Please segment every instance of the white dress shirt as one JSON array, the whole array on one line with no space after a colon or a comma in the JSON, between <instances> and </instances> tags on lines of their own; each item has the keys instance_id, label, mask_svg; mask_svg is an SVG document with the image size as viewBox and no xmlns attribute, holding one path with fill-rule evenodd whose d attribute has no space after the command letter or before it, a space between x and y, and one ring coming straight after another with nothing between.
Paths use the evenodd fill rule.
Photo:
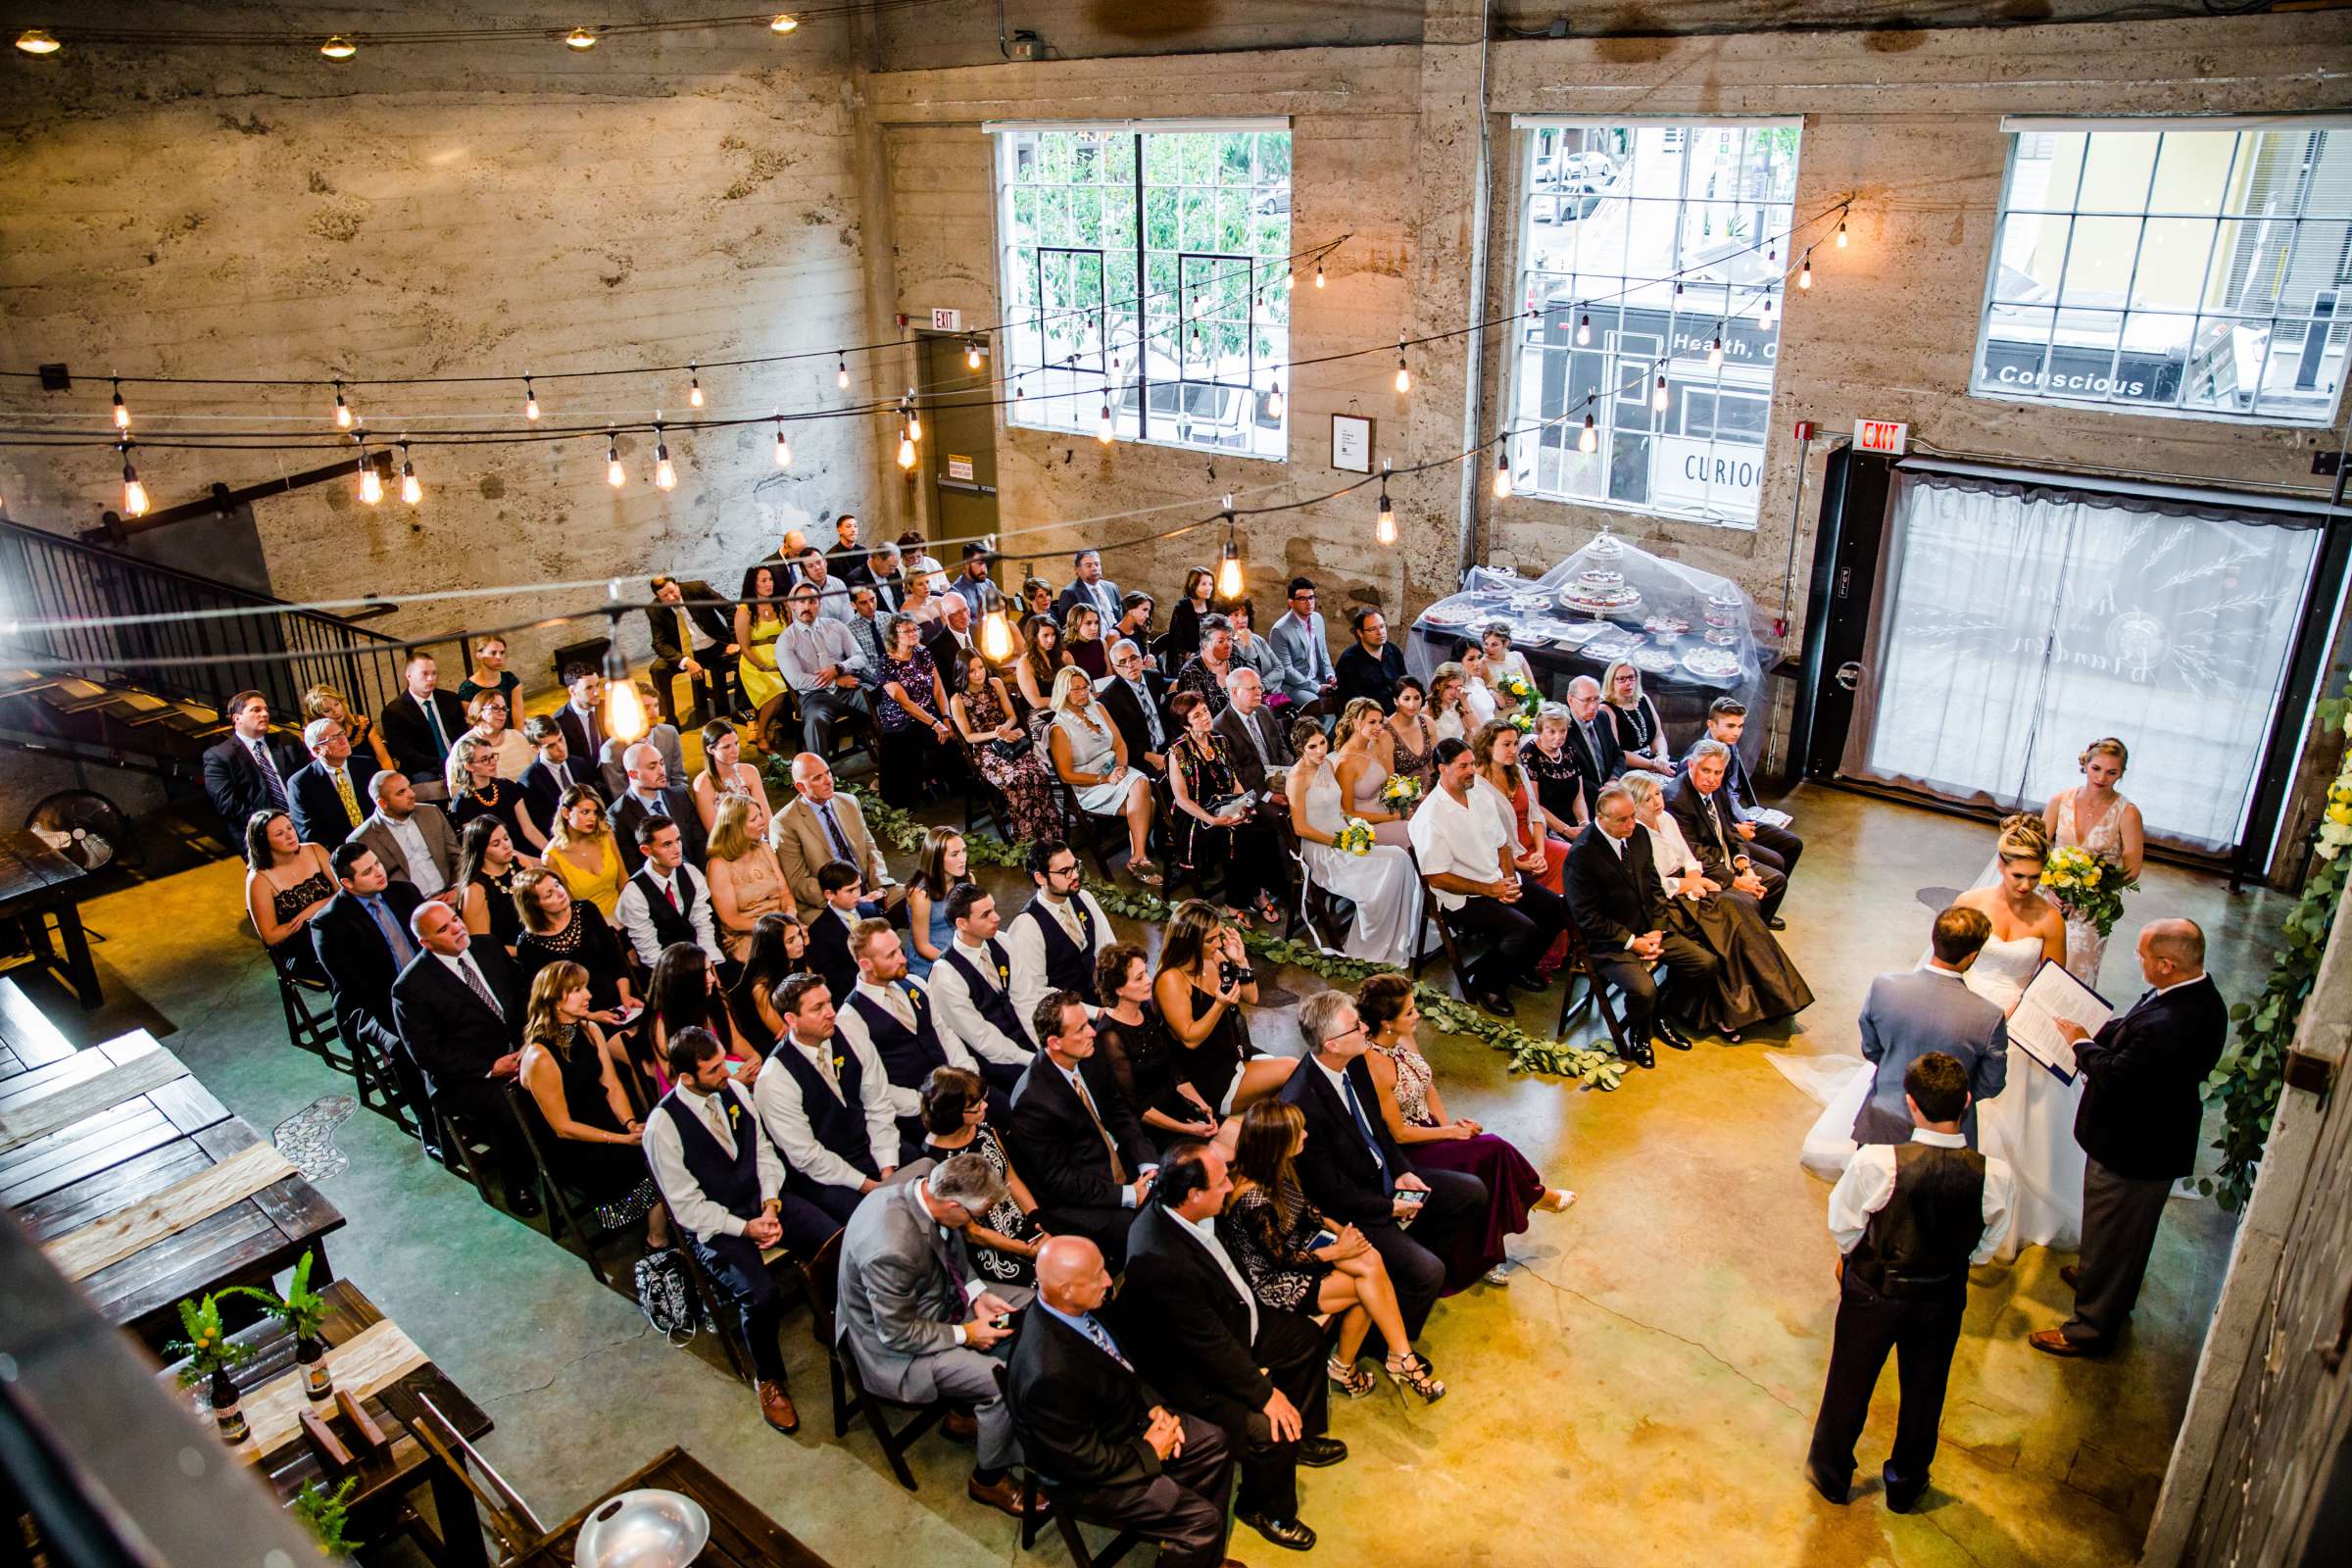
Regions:
<instances>
[{"instance_id":1,"label":"white dress shirt","mask_svg":"<svg viewBox=\"0 0 2352 1568\"><path fill-rule=\"evenodd\" d=\"M1841 1253L1849 1253L1865 1233L1870 1217L1884 1207L1892 1196L1896 1181L1896 1145L1863 1145L1832 1191L1828 1207L1828 1226ZM2009 1164L1999 1157L1985 1157L1982 1208L1984 1230L1969 1261L1972 1267L1984 1264L1998 1251L2010 1226L2014 1179ZM1914 1127L1911 1142L1945 1149L1966 1149L1966 1137Z\"/></svg>"},{"instance_id":2,"label":"white dress shirt","mask_svg":"<svg viewBox=\"0 0 2352 1568\"><path fill-rule=\"evenodd\" d=\"M829 681L820 681L816 672L829 666L838 666L838 672L857 674L861 680L870 682L875 674L846 623L847 612L838 619L821 616L810 623L793 622L777 641L775 655L779 671L793 691L804 694L821 689L833 689Z\"/></svg>"},{"instance_id":3,"label":"white dress shirt","mask_svg":"<svg viewBox=\"0 0 2352 1568\"><path fill-rule=\"evenodd\" d=\"M1492 883L1500 876L1500 853L1508 841L1501 818L1473 792L1469 803L1457 803L1442 785L1427 794L1409 821L1408 834L1424 879L1443 872L1480 883ZM1432 887L1440 906L1448 910L1463 908L1470 896Z\"/></svg>"},{"instance_id":4,"label":"white dress shirt","mask_svg":"<svg viewBox=\"0 0 2352 1568\"><path fill-rule=\"evenodd\" d=\"M981 1013L969 982L944 955L929 973L928 988L934 1010L934 1024L946 1047L951 1037L968 1054L991 1062L1019 1067L1029 1065L1036 1053L1025 1034L1017 1039L1008 1037ZM979 985L997 990L995 963L985 947L970 947L958 934L951 945L980 975Z\"/></svg>"},{"instance_id":5,"label":"white dress shirt","mask_svg":"<svg viewBox=\"0 0 2352 1568\"><path fill-rule=\"evenodd\" d=\"M1215 1234L1213 1218L1187 1220L1169 1210L1169 1217L1175 1220L1184 1231L1194 1237L1214 1258L1248 1308L1250 1340L1252 1347L1258 1330L1258 1309L1253 1295L1241 1272Z\"/></svg>"},{"instance_id":6,"label":"white dress shirt","mask_svg":"<svg viewBox=\"0 0 2352 1568\"><path fill-rule=\"evenodd\" d=\"M1642 824L1650 839L1654 867L1664 892L1669 896L1681 896L1681 881L1689 870L1703 870L1702 864L1690 851L1672 812L1661 811L1656 825ZM1702 895L1691 896L1694 903Z\"/></svg>"},{"instance_id":7,"label":"white dress shirt","mask_svg":"<svg viewBox=\"0 0 2352 1568\"><path fill-rule=\"evenodd\" d=\"M930 999L924 982L910 974L891 987L880 987L861 977L852 988L853 995L863 995L911 1029L915 1026L903 993L897 992L896 984L903 984ZM879 1062L879 1054L874 1048L865 1018L844 999L837 1010L836 1026L863 1061L869 1057ZM917 1117L921 1112L919 1089L885 1082L885 1094L895 1116ZM937 1028L936 1006L933 1003L934 1028L950 1065L977 1073L977 1065L958 1039Z\"/></svg>"},{"instance_id":8,"label":"white dress shirt","mask_svg":"<svg viewBox=\"0 0 2352 1568\"><path fill-rule=\"evenodd\" d=\"M1032 920L1016 916L1001 933L1000 940L1009 958L1011 1002L1023 1028L1030 1033L1032 1048L1043 1045L1034 1035L1034 1011L1051 988L1047 982L1044 937ZM1068 902L1084 904L1092 922L1095 953L1113 939L1107 915L1091 893L1082 888ZM1049 901L1038 899L1042 917L1054 917L1044 911ZM1076 923L1074 912L1064 928Z\"/></svg>"},{"instance_id":9,"label":"white dress shirt","mask_svg":"<svg viewBox=\"0 0 2352 1568\"><path fill-rule=\"evenodd\" d=\"M667 1112L648 1116L642 1143L659 1188L676 1221L701 1240L745 1234L747 1220L729 1212L706 1195L684 1164L679 1132ZM759 1193L762 1203L777 1197L783 1186L786 1168L775 1148L761 1136L750 1094L731 1078L712 1097L702 1096L681 1083L673 1088L680 1103L731 1154L734 1151L730 1135L721 1135L710 1108L712 1102L730 1095L746 1112L737 1125L743 1134L755 1138Z\"/></svg>"},{"instance_id":10,"label":"white dress shirt","mask_svg":"<svg viewBox=\"0 0 2352 1568\"><path fill-rule=\"evenodd\" d=\"M408 879L421 896L428 899L439 893L449 884L429 850L414 815L396 819L385 813L378 812L406 861Z\"/></svg>"},{"instance_id":11,"label":"white dress shirt","mask_svg":"<svg viewBox=\"0 0 2352 1568\"><path fill-rule=\"evenodd\" d=\"M772 1063L759 1074L754 1099L761 1128L781 1152L788 1166L820 1185L858 1189L866 1179L863 1173L816 1140L804 1104L799 1082L790 1071ZM845 1048L858 1060L863 1117L867 1131L870 1156L877 1170L889 1170L898 1164L899 1140L886 1073L867 1040L843 1037ZM821 1050L808 1048L789 1029L777 1050L794 1050L839 1086Z\"/></svg>"},{"instance_id":12,"label":"white dress shirt","mask_svg":"<svg viewBox=\"0 0 2352 1568\"><path fill-rule=\"evenodd\" d=\"M674 874L662 871L649 857L640 870L660 888L668 888L674 875L686 884L675 892L678 904L683 910L689 888L693 895L691 909L686 909L697 943L714 966L726 960L716 937L707 879L689 862L682 861ZM657 931L648 896L635 876L624 879L614 914L636 956L649 969L659 960L663 944Z\"/></svg>"}]
</instances>

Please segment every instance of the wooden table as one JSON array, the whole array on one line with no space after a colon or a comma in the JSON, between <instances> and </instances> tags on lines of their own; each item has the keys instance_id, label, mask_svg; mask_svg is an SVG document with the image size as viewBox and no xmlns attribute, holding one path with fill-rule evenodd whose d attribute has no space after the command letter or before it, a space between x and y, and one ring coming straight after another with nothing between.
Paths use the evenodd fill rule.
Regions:
<instances>
[{"instance_id":1,"label":"wooden table","mask_svg":"<svg viewBox=\"0 0 2352 1568\"><path fill-rule=\"evenodd\" d=\"M179 1066L181 1075L0 1152L0 1205L14 1208L35 1242L45 1244L137 1204L266 1141ZM178 1332L174 1305L180 1298L232 1284L261 1284L315 1248L314 1285L333 1278L321 1239L346 1223L338 1210L308 1180L293 1174L90 1274L78 1282L101 1314L153 1344ZM167 1068L179 1065L145 1030L0 1078L0 1118L32 1114L43 1096L90 1091L111 1073L140 1072L159 1077L157 1054Z\"/></svg>"},{"instance_id":2,"label":"wooden table","mask_svg":"<svg viewBox=\"0 0 2352 1568\"><path fill-rule=\"evenodd\" d=\"M657 1488L689 1496L703 1507L710 1519L711 1540L695 1561L698 1568L829 1568L827 1562L779 1526L684 1449L673 1446L621 1482L510 1564L508 1568L572 1568L577 1536L588 1515L612 1496L638 1488Z\"/></svg>"},{"instance_id":3,"label":"wooden table","mask_svg":"<svg viewBox=\"0 0 2352 1568\"><path fill-rule=\"evenodd\" d=\"M19 1075L72 1056L74 1049L59 1029L29 1002L12 979L0 978L0 1087Z\"/></svg>"},{"instance_id":4,"label":"wooden table","mask_svg":"<svg viewBox=\"0 0 2352 1568\"><path fill-rule=\"evenodd\" d=\"M356 1520L364 1514L384 1516L417 1484L431 1484L444 1533L456 1526L462 1539L452 1544L465 1561L484 1557L472 1495L415 1436L408 1422L418 1395L427 1397L463 1436L473 1442L492 1430L492 1419L429 1360L362 1402L390 1443L380 1452L359 1455L353 1472L360 1479L348 1505ZM295 1372L293 1337L277 1319L268 1319L231 1336L256 1350L255 1357L232 1370L231 1378L243 1396ZM386 1318L354 1283L344 1280L318 1290L327 1304L322 1333L330 1348L343 1346ZM282 1501L289 1501L307 1483L324 1480L318 1460L299 1436L260 1455L255 1464ZM201 1393L179 1392L177 1377L181 1363L174 1363L158 1376L176 1396L201 1400ZM363 1540L379 1539L383 1528L372 1518L365 1527L355 1524L352 1534Z\"/></svg>"},{"instance_id":5,"label":"wooden table","mask_svg":"<svg viewBox=\"0 0 2352 1568\"><path fill-rule=\"evenodd\" d=\"M0 834L0 922L18 922L35 959L58 972L69 983L84 1009L99 1006L102 997L77 906L82 891L83 869L54 850L29 830ZM64 950L62 959L49 935L48 920L56 920L58 941Z\"/></svg>"}]
</instances>

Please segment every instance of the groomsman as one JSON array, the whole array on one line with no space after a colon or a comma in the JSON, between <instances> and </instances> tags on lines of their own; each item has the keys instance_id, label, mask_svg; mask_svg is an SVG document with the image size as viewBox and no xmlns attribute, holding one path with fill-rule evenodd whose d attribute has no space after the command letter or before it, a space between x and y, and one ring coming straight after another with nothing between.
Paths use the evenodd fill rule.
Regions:
<instances>
[{"instance_id":1,"label":"groomsman","mask_svg":"<svg viewBox=\"0 0 2352 1568\"><path fill-rule=\"evenodd\" d=\"M1890 1349L1897 1354L1900 1399L1895 1440L1883 1473L1888 1509L1908 1513L1927 1488L1951 1360L1965 1310L1969 1268L1986 1261L1998 1249L2009 1227L2013 1177L2006 1163L1967 1149L1959 1121L1970 1104L1967 1072L1956 1059L1937 1051L1914 1059L1903 1078L1904 1101L1914 1129L1903 1145L1861 1148L1830 1197L1827 1222L1840 1250L1840 1292L1830 1367L1805 1467L1808 1480L1831 1503L1844 1504L1855 1463L1854 1446L1867 1422L1872 1394Z\"/></svg>"},{"instance_id":2,"label":"groomsman","mask_svg":"<svg viewBox=\"0 0 2352 1568\"><path fill-rule=\"evenodd\" d=\"M1747 842L1747 852L1759 865L1791 877L1804 847L1802 839L1789 828L1753 820L1759 807L1752 782L1738 749L1744 730L1747 707L1734 696L1717 697L1709 706L1705 739L1713 740L1730 749L1723 787L1739 836ZM1686 770L1696 751L1696 742L1683 763Z\"/></svg>"},{"instance_id":3,"label":"groomsman","mask_svg":"<svg viewBox=\"0 0 2352 1568\"><path fill-rule=\"evenodd\" d=\"M2092 1036L2069 1020L2057 1026L2073 1045L2085 1084L2074 1130L2085 1154L2081 1263L2060 1273L2077 1294L2073 1315L2061 1328L2030 1335L2033 1348L2058 1356L2100 1355L2110 1350L2135 1304L2164 1206L2174 1181L2192 1170L2203 1107L2200 1089L2225 1048L2229 1008L2204 967L2204 935L2194 921L2166 918L2143 928L2135 950L2149 992Z\"/></svg>"}]
</instances>

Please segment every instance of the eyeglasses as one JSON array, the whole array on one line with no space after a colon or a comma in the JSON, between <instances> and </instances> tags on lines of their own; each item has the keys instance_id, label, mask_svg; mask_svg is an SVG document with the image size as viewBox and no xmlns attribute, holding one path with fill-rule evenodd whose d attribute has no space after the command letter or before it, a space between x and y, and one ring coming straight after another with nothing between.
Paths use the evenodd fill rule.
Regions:
<instances>
[{"instance_id":1,"label":"eyeglasses","mask_svg":"<svg viewBox=\"0 0 2352 1568\"><path fill-rule=\"evenodd\" d=\"M1323 1044L1330 1044L1347 1039L1354 1035L1367 1033L1367 1027L1359 1017L1357 1024L1345 1031L1324 1037Z\"/></svg>"}]
</instances>

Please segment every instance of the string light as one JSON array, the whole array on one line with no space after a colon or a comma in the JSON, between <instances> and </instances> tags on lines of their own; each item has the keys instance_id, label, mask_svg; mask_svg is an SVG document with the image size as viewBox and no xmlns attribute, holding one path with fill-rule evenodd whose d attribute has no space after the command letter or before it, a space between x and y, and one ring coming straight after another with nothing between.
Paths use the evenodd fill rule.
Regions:
<instances>
[{"instance_id":1,"label":"string light","mask_svg":"<svg viewBox=\"0 0 2352 1568\"><path fill-rule=\"evenodd\" d=\"M1022 376L1016 375L1014 382L1014 401L1017 406L1025 399L1025 392Z\"/></svg>"},{"instance_id":2,"label":"string light","mask_svg":"<svg viewBox=\"0 0 2352 1568\"><path fill-rule=\"evenodd\" d=\"M1398 338L1398 360L1396 373L1395 379L1395 390L1399 394L1409 393L1411 385L1411 378L1405 355L1405 335L1400 331Z\"/></svg>"},{"instance_id":3,"label":"string light","mask_svg":"<svg viewBox=\"0 0 2352 1568\"><path fill-rule=\"evenodd\" d=\"M334 404L333 418L337 428L350 429L353 425L353 416L342 389L342 383L338 380L333 383L334 387Z\"/></svg>"},{"instance_id":4,"label":"string light","mask_svg":"<svg viewBox=\"0 0 2352 1568\"><path fill-rule=\"evenodd\" d=\"M1711 340L1705 361L1710 368L1720 368L1725 360L1720 326Z\"/></svg>"},{"instance_id":5,"label":"string light","mask_svg":"<svg viewBox=\"0 0 2352 1568\"><path fill-rule=\"evenodd\" d=\"M641 738L649 728L645 706L629 670L626 657L622 652L618 611L609 612L612 622L603 663L605 691L604 723L610 737L624 748ZM608 596L617 602L624 592L619 578L608 583Z\"/></svg>"},{"instance_id":6,"label":"string light","mask_svg":"<svg viewBox=\"0 0 2352 1568\"><path fill-rule=\"evenodd\" d=\"M788 468L792 461L792 453L786 437L783 420L779 413L776 416L775 441L775 465L778 469Z\"/></svg>"},{"instance_id":7,"label":"string light","mask_svg":"<svg viewBox=\"0 0 2352 1568\"><path fill-rule=\"evenodd\" d=\"M1669 393L1666 375L1661 368L1656 377L1651 402L1652 410L1661 413L1666 412L1669 406Z\"/></svg>"},{"instance_id":8,"label":"string light","mask_svg":"<svg viewBox=\"0 0 2352 1568\"><path fill-rule=\"evenodd\" d=\"M919 414L919 406L914 389L910 387L907 391L903 406L906 412L908 431L912 439L918 442L922 439L922 424Z\"/></svg>"},{"instance_id":9,"label":"string light","mask_svg":"<svg viewBox=\"0 0 2352 1568\"><path fill-rule=\"evenodd\" d=\"M850 383L850 376L846 364L846 351L837 350L837 371L836 380L837 388L846 389Z\"/></svg>"},{"instance_id":10,"label":"string light","mask_svg":"<svg viewBox=\"0 0 2352 1568\"><path fill-rule=\"evenodd\" d=\"M524 409L526 419L535 421L541 417L541 412L530 377L526 375L524 379L526 399Z\"/></svg>"},{"instance_id":11,"label":"string light","mask_svg":"<svg viewBox=\"0 0 2352 1568\"><path fill-rule=\"evenodd\" d=\"M674 490L677 482L674 467L666 448L662 423L658 419L655 423L656 447L656 465L654 482L657 487L664 491Z\"/></svg>"},{"instance_id":12,"label":"string light","mask_svg":"<svg viewBox=\"0 0 2352 1568\"><path fill-rule=\"evenodd\" d=\"M1493 493L1496 500L1506 500L1512 495L1513 487L1509 466L1508 439L1506 434L1497 447L1495 466L1493 481Z\"/></svg>"},{"instance_id":13,"label":"string light","mask_svg":"<svg viewBox=\"0 0 2352 1568\"><path fill-rule=\"evenodd\" d=\"M1113 442L1115 432L1110 407L1106 398L1101 406L1097 435L1100 445L1108 446Z\"/></svg>"},{"instance_id":14,"label":"string light","mask_svg":"<svg viewBox=\"0 0 2352 1568\"><path fill-rule=\"evenodd\" d=\"M1582 314L1580 318L1576 334L1576 342L1578 347L1589 347L1591 342L1591 322L1589 314Z\"/></svg>"},{"instance_id":15,"label":"string light","mask_svg":"<svg viewBox=\"0 0 2352 1568\"><path fill-rule=\"evenodd\" d=\"M113 400L112 416L115 427L119 430L128 430L131 425L130 416L122 394L120 379L113 381Z\"/></svg>"},{"instance_id":16,"label":"string light","mask_svg":"<svg viewBox=\"0 0 2352 1568\"><path fill-rule=\"evenodd\" d=\"M564 42L571 49L577 52L585 52L594 48L599 41L597 33L585 25L577 26L564 36Z\"/></svg>"},{"instance_id":17,"label":"string light","mask_svg":"<svg viewBox=\"0 0 2352 1568\"><path fill-rule=\"evenodd\" d=\"M613 431L608 430L608 466L607 476L609 484L616 489L624 487L627 482L627 473L617 452L616 435Z\"/></svg>"},{"instance_id":18,"label":"string light","mask_svg":"<svg viewBox=\"0 0 2352 1568\"><path fill-rule=\"evenodd\" d=\"M400 499L406 504L416 506L422 500L422 492L410 458L410 442L405 438L399 443L402 457Z\"/></svg>"},{"instance_id":19,"label":"string light","mask_svg":"<svg viewBox=\"0 0 2352 1568\"><path fill-rule=\"evenodd\" d=\"M975 336L967 340L966 359L967 368L977 370L982 367L983 351L980 338Z\"/></svg>"},{"instance_id":20,"label":"string light","mask_svg":"<svg viewBox=\"0 0 2352 1568\"><path fill-rule=\"evenodd\" d=\"M1245 581L1235 530L1236 517L1232 509L1233 497L1229 494L1223 498L1224 514L1227 536L1222 548L1220 564L1216 579L1217 593L1228 602L1240 600L1245 592Z\"/></svg>"},{"instance_id":21,"label":"string light","mask_svg":"<svg viewBox=\"0 0 2352 1568\"><path fill-rule=\"evenodd\" d=\"M1390 460L1383 459L1375 535L1377 543L1382 546L1394 546L1397 539L1397 528L1394 509L1387 487L1387 480L1391 467Z\"/></svg>"},{"instance_id":22,"label":"string light","mask_svg":"<svg viewBox=\"0 0 2352 1568\"><path fill-rule=\"evenodd\" d=\"M1284 417L1287 405L1279 378L1273 381L1266 405L1268 416L1278 420Z\"/></svg>"},{"instance_id":23,"label":"string light","mask_svg":"<svg viewBox=\"0 0 2352 1568\"><path fill-rule=\"evenodd\" d=\"M902 434L897 453L897 462L903 470L910 470L914 467L917 458L916 449L908 426L903 422L902 427Z\"/></svg>"},{"instance_id":24,"label":"string light","mask_svg":"<svg viewBox=\"0 0 2352 1568\"><path fill-rule=\"evenodd\" d=\"M1003 596L993 583L984 579L981 589L985 608L982 622L980 643L984 657L994 663L1002 663L1012 652L1012 642Z\"/></svg>"},{"instance_id":25,"label":"string light","mask_svg":"<svg viewBox=\"0 0 2352 1568\"><path fill-rule=\"evenodd\" d=\"M362 503L372 506L380 503L384 497L380 474L369 461L365 444L361 437L358 464L359 478L358 497Z\"/></svg>"},{"instance_id":26,"label":"string light","mask_svg":"<svg viewBox=\"0 0 2352 1568\"><path fill-rule=\"evenodd\" d=\"M1835 235L1835 244L1838 249L1848 249L1848 232L1845 220L1841 218L1840 221Z\"/></svg>"},{"instance_id":27,"label":"string light","mask_svg":"<svg viewBox=\"0 0 2352 1568\"><path fill-rule=\"evenodd\" d=\"M1813 285L1812 271L1810 264L1810 247L1804 253L1797 280L1800 290L1810 290Z\"/></svg>"},{"instance_id":28,"label":"string light","mask_svg":"<svg viewBox=\"0 0 2352 1568\"><path fill-rule=\"evenodd\" d=\"M130 457L131 442L118 443L118 450L123 455L123 515L134 518L145 515L151 507L145 486L139 478Z\"/></svg>"},{"instance_id":29,"label":"string light","mask_svg":"<svg viewBox=\"0 0 2352 1568\"><path fill-rule=\"evenodd\" d=\"M693 362L689 362L690 381L689 403L691 407L700 409L705 403L705 397L699 381L699 369Z\"/></svg>"},{"instance_id":30,"label":"string light","mask_svg":"<svg viewBox=\"0 0 2352 1568\"><path fill-rule=\"evenodd\" d=\"M1594 416L1590 411L1584 416L1583 425L1578 438L1578 446L1581 453L1590 454L1597 451L1597 435Z\"/></svg>"},{"instance_id":31,"label":"string light","mask_svg":"<svg viewBox=\"0 0 2352 1568\"><path fill-rule=\"evenodd\" d=\"M352 58L357 52L356 46L346 35L336 34L326 39L320 46L319 52L329 60L342 61Z\"/></svg>"},{"instance_id":32,"label":"string light","mask_svg":"<svg viewBox=\"0 0 2352 1568\"><path fill-rule=\"evenodd\" d=\"M16 37L15 45L20 51L36 56L46 56L58 52L63 45L51 34L42 28L27 28Z\"/></svg>"},{"instance_id":33,"label":"string light","mask_svg":"<svg viewBox=\"0 0 2352 1568\"><path fill-rule=\"evenodd\" d=\"M790 13L776 15L768 24L771 31L780 34L788 34L796 30L800 24L796 17Z\"/></svg>"},{"instance_id":34,"label":"string light","mask_svg":"<svg viewBox=\"0 0 2352 1568\"><path fill-rule=\"evenodd\" d=\"M1322 262L1318 259L1315 271L1314 286L1318 289L1322 289L1327 285Z\"/></svg>"},{"instance_id":35,"label":"string light","mask_svg":"<svg viewBox=\"0 0 2352 1568\"><path fill-rule=\"evenodd\" d=\"M1295 270L1286 270L1283 282L1283 287L1286 294L1295 290L1296 284L1296 275Z\"/></svg>"}]
</instances>

